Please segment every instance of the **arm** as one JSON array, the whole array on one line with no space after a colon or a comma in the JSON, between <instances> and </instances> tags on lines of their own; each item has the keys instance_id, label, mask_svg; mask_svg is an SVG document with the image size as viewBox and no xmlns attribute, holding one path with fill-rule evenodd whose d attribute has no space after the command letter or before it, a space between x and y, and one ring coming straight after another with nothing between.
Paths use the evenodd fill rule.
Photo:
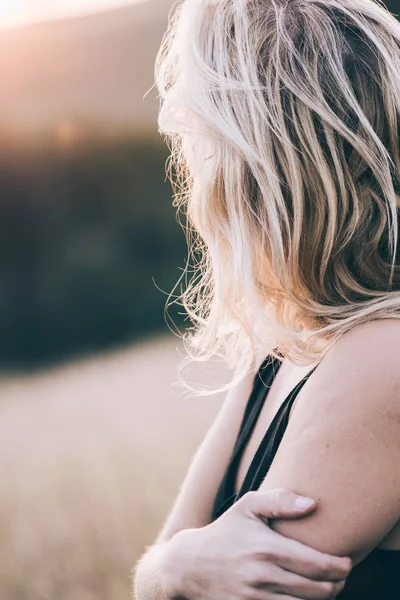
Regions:
<instances>
[{"instance_id":1,"label":"arm","mask_svg":"<svg viewBox=\"0 0 400 600\"><path fill-rule=\"evenodd\" d=\"M172 511L156 540L136 566L134 577L135 600L185 600L204 600L208 598L230 598L234 600L254 598L261 586L269 598L306 599L331 599L339 593L351 568L349 559L329 556L276 533L269 528L266 519L275 517L299 519L316 508L315 500L301 507L296 504L297 496L289 491L279 490L264 494L248 493L211 524L211 514L216 492L228 462L252 385L253 376L249 376L237 389L229 394L215 421L194 458Z\"/></svg>"},{"instance_id":2,"label":"arm","mask_svg":"<svg viewBox=\"0 0 400 600\"><path fill-rule=\"evenodd\" d=\"M134 591L135 599L139 600L143 599L150 600L170 600L163 587L161 579L161 571L160 566L164 557L168 543L166 542L153 545L135 566L133 576L135 583Z\"/></svg>"},{"instance_id":3,"label":"arm","mask_svg":"<svg viewBox=\"0 0 400 600\"><path fill-rule=\"evenodd\" d=\"M394 319L364 324L347 333L333 346L300 393L294 406L288 427L275 459L260 489L269 490L278 487L285 487L318 500L318 509L301 521L275 521L272 526L277 532L328 553L351 556L354 565L361 561L388 533L400 518L400 479L397 472L400 459L400 371L399 367L400 339L400 322Z\"/></svg>"},{"instance_id":4,"label":"arm","mask_svg":"<svg viewBox=\"0 0 400 600\"><path fill-rule=\"evenodd\" d=\"M235 442L246 403L252 388L253 375L249 375L237 388L229 392L215 420L194 457L174 505L161 531L153 544L137 564L135 568L135 593L137 600L165 600L167 596L161 582L161 566L170 550L172 538L180 531L186 529L203 527L210 522L214 500Z\"/></svg>"}]
</instances>

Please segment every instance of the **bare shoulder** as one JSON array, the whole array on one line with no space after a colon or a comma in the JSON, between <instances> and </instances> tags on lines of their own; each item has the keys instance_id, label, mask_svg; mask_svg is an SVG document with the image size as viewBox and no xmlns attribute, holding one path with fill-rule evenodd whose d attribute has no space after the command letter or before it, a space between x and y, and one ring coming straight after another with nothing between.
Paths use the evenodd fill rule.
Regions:
<instances>
[{"instance_id":1,"label":"bare shoulder","mask_svg":"<svg viewBox=\"0 0 400 600\"><path fill-rule=\"evenodd\" d=\"M334 344L301 391L284 437L271 468L261 489L286 488L317 499L319 504L318 511L301 521L277 523L276 528L282 533L323 551L351 556L357 562L380 543L400 518L400 480L397 475L400 457L400 319L375 320L356 327Z\"/></svg>"},{"instance_id":2,"label":"bare shoulder","mask_svg":"<svg viewBox=\"0 0 400 600\"><path fill-rule=\"evenodd\" d=\"M322 398L325 408L331 404L340 405L340 410L351 411L353 406L356 411L359 402L363 408L371 407L375 404L377 409L391 404L395 407L400 405L400 319L382 319L365 323L356 327L342 336L332 347L325 358L320 363L310 379L302 396L307 397L307 403L302 402L300 397L299 405L303 403L303 411L315 403L320 404Z\"/></svg>"},{"instance_id":3,"label":"bare shoulder","mask_svg":"<svg viewBox=\"0 0 400 600\"><path fill-rule=\"evenodd\" d=\"M336 369L346 367L341 373L344 377L354 375L360 370L368 368L371 379L382 373L396 379L400 374L399 366L400 350L400 319L391 318L371 321L357 326L342 336L332 347L326 361L326 369L323 360L319 366L320 372L336 371Z\"/></svg>"}]
</instances>

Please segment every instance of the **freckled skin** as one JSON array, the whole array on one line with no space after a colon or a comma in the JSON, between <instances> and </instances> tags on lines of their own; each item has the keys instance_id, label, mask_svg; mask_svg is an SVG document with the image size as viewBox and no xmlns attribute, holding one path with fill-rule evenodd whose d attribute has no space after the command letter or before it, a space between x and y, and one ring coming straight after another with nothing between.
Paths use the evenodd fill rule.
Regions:
<instances>
[{"instance_id":1,"label":"freckled skin","mask_svg":"<svg viewBox=\"0 0 400 600\"><path fill-rule=\"evenodd\" d=\"M319 510L300 522L277 522L274 526L278 532L329 553L351 556L355 563L359 562L374 548L388 539L392 548L400 550L400 485L397 474L400 461L400 377L396 358L400 347L400 322L394 319L384 322L374 321L354 329L343 337L320 364L300 392L286 432L271 468L260 489L267 490L284 487L313 498L318 498Z\"/></svg>"}]
</instances>

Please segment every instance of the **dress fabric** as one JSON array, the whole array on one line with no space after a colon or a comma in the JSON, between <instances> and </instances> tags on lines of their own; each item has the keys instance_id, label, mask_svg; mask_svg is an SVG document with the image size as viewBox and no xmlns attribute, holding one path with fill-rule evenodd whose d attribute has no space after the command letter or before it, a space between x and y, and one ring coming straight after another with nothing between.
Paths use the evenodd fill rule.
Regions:
<instances>
[{"instance_id":1,"label":"dress fabric","mask_svg":"<svg viewBox=\"0 0 400 600\"><path fill-rule=\"evenodd\" d=\"M282 363L278 358L267 357L260 367L254 380L252 392L249 397L236 441L228 466L220 484L214 503L212 517L213 521L217 519L248 491L254 491L259 489L273 461L288 424L291 409L300 390L317 367L313 369L297 384L284 401L275 416L265 434L254 456L238 493L235 492L235 483L238 469L243 452L251 436L273 381ZM400 551L386 550L376 548L350 572L344 590L336 597L342 600L400 600Z\"/></svg>"}]
</instances>

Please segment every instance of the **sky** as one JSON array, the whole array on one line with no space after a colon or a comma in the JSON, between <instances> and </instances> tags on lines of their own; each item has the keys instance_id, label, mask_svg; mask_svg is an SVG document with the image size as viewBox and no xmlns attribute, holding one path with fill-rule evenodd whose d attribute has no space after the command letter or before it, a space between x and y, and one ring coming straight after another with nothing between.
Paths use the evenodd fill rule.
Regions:
<instances>
[{"instance_id":1,"label":"sky","mask_svg":"<svg viewBox=\"0 0 400 600\"><path fill-rule=\"evenodd\" d=\"M132 4L135 2L145 0L0 0L0 28L7 28L44 20L55 19L92 12L116 8L120 6Z\"/></svg>"}]
</instances>

